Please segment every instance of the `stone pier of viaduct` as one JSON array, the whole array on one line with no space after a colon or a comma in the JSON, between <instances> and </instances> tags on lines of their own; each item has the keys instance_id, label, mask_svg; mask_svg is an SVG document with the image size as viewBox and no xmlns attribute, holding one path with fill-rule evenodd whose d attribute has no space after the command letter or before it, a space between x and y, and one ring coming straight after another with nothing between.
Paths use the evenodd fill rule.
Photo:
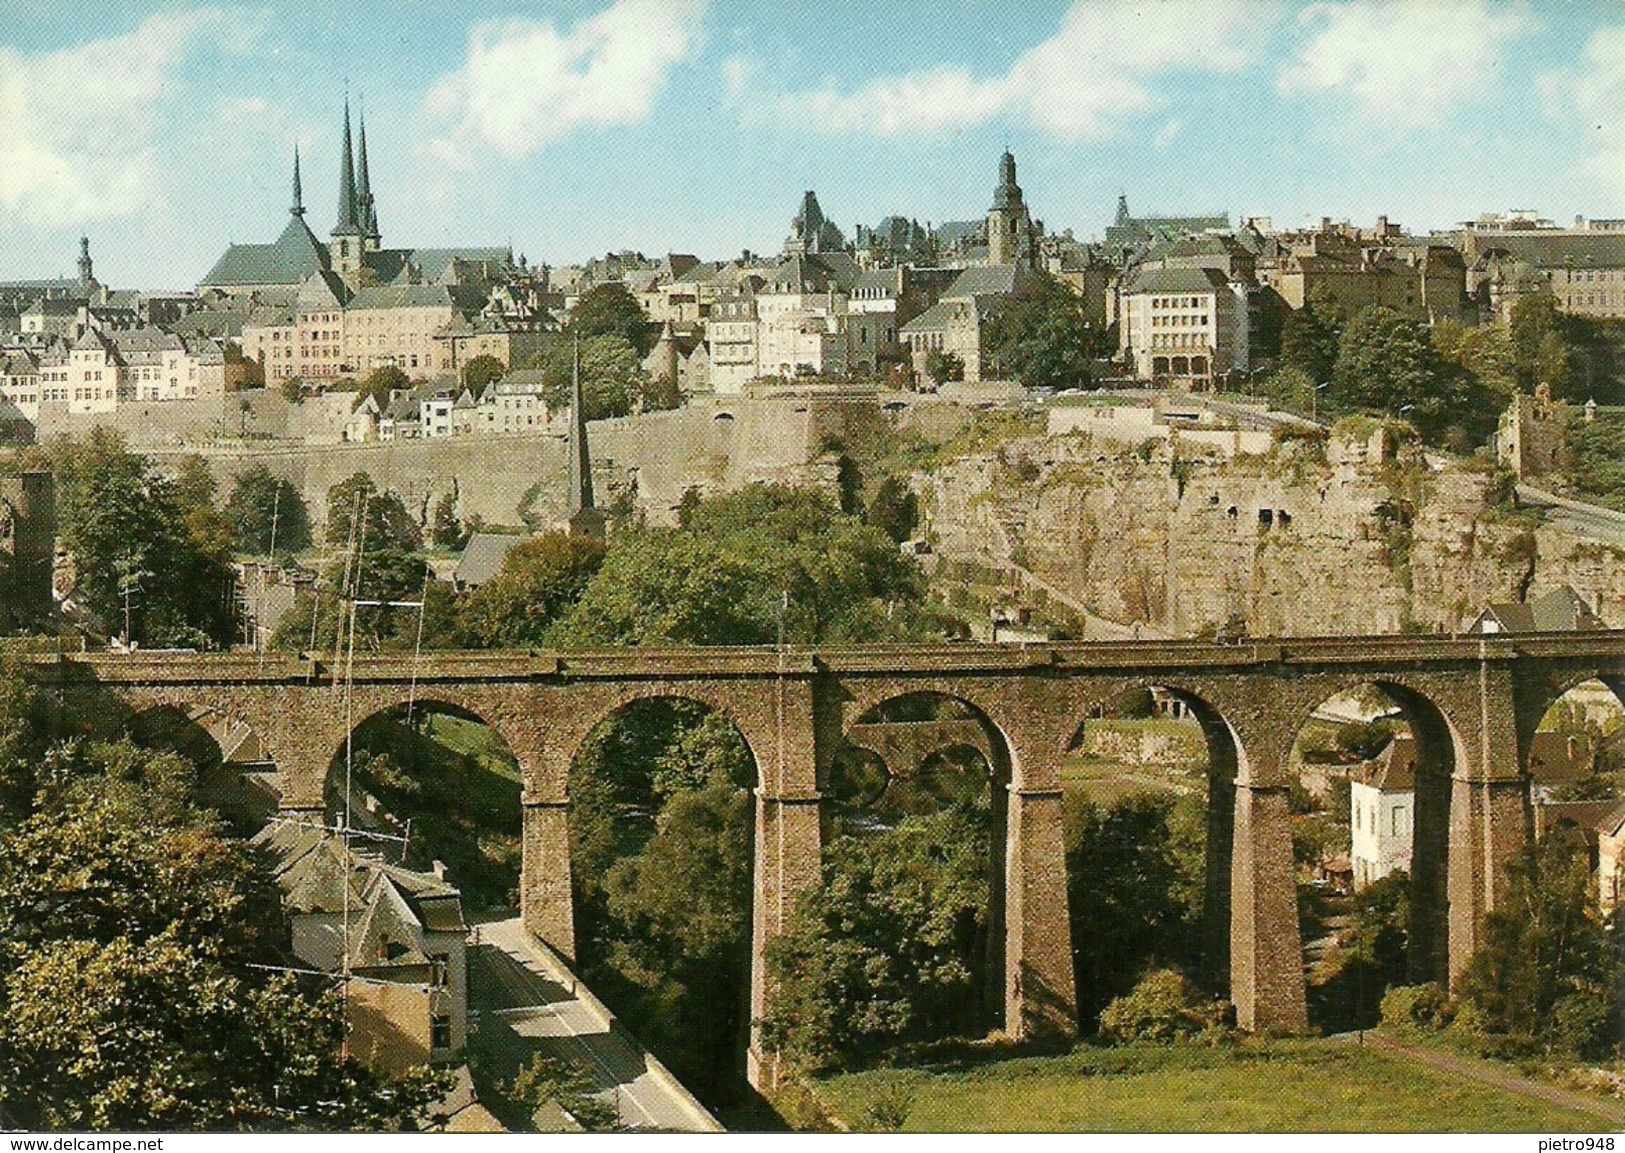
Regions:
<instances>
[{"instance_id":1,"label":"stone pier of viaduct","mask_svg":"<svg viewBox=\"0 0 1625 1153\"><path fill-rule=\"evenodd\" d=\"M279 772L284 810L321 811L327 778L354 724L413 699L462 709L496 728L519 760L523 784L522 912L529 929L568 958L575 953L567 808L570 765L592 728L634 700L662 697L696 700L732 719L757 766L751 1015L760 1020L773 997L763 961L764 946L788 925L797 893L816 882L821 862L821 799L835 753L849 738L889 763L930 754L922 728L889 738L865 715L894 698L929 692L964 702L984 719L985 746L948 724L943 741L991 750L1005 798L1002 885L1004 1019L1009 1032L1028 1037L1076 1029L1062 824L1061 764L1087 719L1110 709L1130 689L1158 687L1185 701L1201 722L1210 751L1208 907L1215 924L1212 959L1246 1028L1301 1029L1306 1015L1287 794L1289 749L1306 718L1326 698L1363 684L1378 685L1398 703L1415 733L1419 752L1414 867L1413 967L1420 974L1454 978L1475 948L1484 914L1505 897L1506 865L1530 834L1528 754L1538 721L1561 694L1583 680L1600 679L1625 698L1625 631L1460 638L1365 638L813 649L676 649L543 653L460 653L357 659L346 687L330 664L291 656L155 654L59 656L34 660L35 681L113 727L150 708L208 709L252 730ZM767 1076L753 1043L751 1076Z\"/></svg>"}]
</instances>

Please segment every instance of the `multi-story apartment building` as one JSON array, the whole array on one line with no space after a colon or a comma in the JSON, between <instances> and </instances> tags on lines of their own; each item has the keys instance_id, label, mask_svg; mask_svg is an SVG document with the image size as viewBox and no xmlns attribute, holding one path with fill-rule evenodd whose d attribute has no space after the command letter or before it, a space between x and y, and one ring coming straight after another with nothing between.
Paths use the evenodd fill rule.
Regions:
<instances>
[{"instance_id":1,"label":"multi-story apartment building","mask_svg":"<svg viewBox=\"0 0 1625 1153\"><path fill-rule=\"evenodd\" d=\"M1228 280L1221 271L1211 268L1170 268L1141 272L1121 287L1119 294L1119 349L1132 361L1136 377L1197 390L1210 388L1216 375L1235 369L1246 371L1250 365L1249 315L1246 285Z\"/></svg>"},{"instance_id":2,"label":"multi-story apartment building","mask_svg":"<svg viewBox=\"0 0 1625 1153\"><path fill-rule=\"evenodd\" d=\"M435 337L460 316L449 289L442 285L405 285L361 289L341 310L342 361L347 371L361 377L380 367L396 367L415 380L453 371L453 345Z\"/></svg>"},{"instance_id":3,"label":"multi-story apartment building","mask_svg":"<svg viewBox=\"0 0 1625 1153\"><path fill-rule=\"evenodd\" d=\"M73 345L67 355L66 376L68 412L78 414L107 413L115 411L120 400L131 396L127 369L114 344L108 337L94 330L87 330Z\"/></svg>"},{"instance_id":4,"label":"multi-story apartment building","mask_svg":"<svg viewBox=\"0 0 1625 1153\"><path fill-rule=\"evenodd\" d=\"M711 305L707 330L710 348L710 376L712 391L721 394L736 394L742 392L746 384L759 376L757 338L758 329L757 300L750 295L718 300Z\"/></svg>"}]
</instances>

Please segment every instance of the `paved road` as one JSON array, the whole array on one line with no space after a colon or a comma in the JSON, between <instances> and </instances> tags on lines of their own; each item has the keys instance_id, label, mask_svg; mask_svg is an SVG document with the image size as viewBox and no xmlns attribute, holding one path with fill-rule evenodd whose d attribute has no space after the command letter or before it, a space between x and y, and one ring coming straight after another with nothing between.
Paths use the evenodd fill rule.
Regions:
<instances>
[{"instance_id":1,"label":"paved road","mask_svg":"<svg viewBox=\"0 0 1625 1153\"><path fill-rule=\"evenodd\" d=\"M1601 1119L1613 1126L1625 1128L1625 1103L1604 1101L1519 1075L1494 1063L1409 1043L1378 1030L1364 1032L1362 1044L1414 1062L1473 1079L1500 1089ZM1348 1043L1355 1043L1356 1034L1341 1034L1338 1039Z\"/></svg>"},{"instance_id":2,"label":"paved road","mask_svg":"<svg viewBox=\"0 0 1625 1153\"><path fill-rule=\"evenodd\" d=\"M721 1125L585 990L556 956L533 940L517 919L479 925L479 945L471 950L470 1004L480 1010L481 1048L511 1067L504 1080L535 1051L562 1057L591 1072L602 1099L614 1101L626 1128L672 1131L720 1131Z\"/></svg>"},{"instance_id":3,"label":"paved road","mask_svg":"<svg viewBox=\"0 0 1625 1153\"><path fill-rule=\"evenodd\" d=\"M1616 544L1625 544L1625 515L1610 509L1565 498L1546 490L1521 483L1517 488L1518 498L1526 504L1545 508L1547 523L1583 537L1601 540Z\"/></svg>"}]
</instances>

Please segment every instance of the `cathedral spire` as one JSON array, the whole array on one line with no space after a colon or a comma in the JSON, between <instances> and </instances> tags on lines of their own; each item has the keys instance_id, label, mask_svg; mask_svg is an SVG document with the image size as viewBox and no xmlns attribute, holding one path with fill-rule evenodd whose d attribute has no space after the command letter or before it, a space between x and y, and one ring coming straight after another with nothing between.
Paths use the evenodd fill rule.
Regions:
<instances>
[{"instance_id":1,"label":"cathedral spire","mask_svg":"<svg viewBox=\"0 0 1625 1153\"><path fill-rule=\"evenodd\" d=\"M299 150L296 143L294 157L292 193L293 198L291 210L292 215L296 217L302 217L305 211L302 200L302 187L300 169L300 161Z\"/></svg>"},{"instance_id":2,"label":"cathedral spire","mask_svg":"<svg viewBox=\"0 0 1625 1153\"><path fill-rule=\"evenodd\" d=\"M606 517L603 511L595 508L583 391L580 374L580 343L578 335L574 343L572 368L567 500L566 509L566 527L571 535L595 537L601 539L606 535Z\"/></svg>"},{"instance_id":3,"label":"cathedral spire","mask_svg":"<svg viewBox=\"0 0 1625 1153\"><path fill-rule=\"evenodd\" d=\"M571 394L571 418L570 435L568 512L572 518L583 509L592 509L594 502L584 406L584 395L580 378L580 360L579 337L575 337L573 351Z\"/></svg>"},{"instance_id":4,"label":"cathedral spire","mask_svg":"<svg viewBox=\"0 0 1625 1153\"><path fill-rule=\"evenodd\" d=\"M377 242L380 238L376 215L374 198L371 191L364 114L364 106L358 110L359 145L358 162L358 195L357 199L359 223L363 237L368 240Z\"/></svg>"},{"instance_id":5,"label":"cathedral spire","mask_svg":"<svg viewBox=\"0 0 1625 1153\"><path fill-rule=\"evenodd\" d=\"M332 231L333 236L360 235L361 231L357 215L357 199L350 116L348 101L346 96L344 107L340 189L339 194L338 219Z\"/></svg>"}]
</instances>

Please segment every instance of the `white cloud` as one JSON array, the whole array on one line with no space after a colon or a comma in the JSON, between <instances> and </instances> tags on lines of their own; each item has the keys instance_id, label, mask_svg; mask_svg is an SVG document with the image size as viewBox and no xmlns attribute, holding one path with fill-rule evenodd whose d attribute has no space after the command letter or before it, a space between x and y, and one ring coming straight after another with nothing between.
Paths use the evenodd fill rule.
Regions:
<instances>
[{"instance_id":1,"label":"white cloud","mask_svg":"<svg viewBox=\"0 0 1625 1153\"><path fill-rule=\"evenodd\" d=\"M812 92L773 92L756 66L739 57L724 65L730 93L743 115L811 126L828 133L865 132L883 136L912 132L934 133L974 126L1002 116L1022 121L1056 136L1078 139L1109 136L1130 116L1160 106L1162 100L1149 84L1151 77L1168 70L1230 71L1245 63L1250 53L1243 45L1249 21L1259 22L1260 10L1239 0L1194 0L1131 5L1120 0L1075 0L1056 34L1022 54L1004 74L979 78L961 66L942 66L881 78L844 93L832 82Z\"/></svg>"},{"instance_id":2,"label":"white cloud","mask_svg":"<svg viewBox=\"0 0 1625 1153\"><path fill-rule=\"evenodd\" d=\"M1581 133L1585 173L1618 197L1625 196L1625 25L1598 30L1589 38L1577 70L1566 74L1553 74L1541 79L1549 119L1574 122Z\"/></svg>"},{"instance_id":3,"label":"white cloud","mask_svg":"<svg viewBox=\"0 0 1625 1153\"><path fill-rule=\"evenodd\" d=\"M1490 87L1501 62L1501 46L1535 27L1523 4L1493 4L1488 0L1460 0L1450 3L1426 3L1415 0L1314 4L1300 15L1299 24L1310 31L1293 58L1278 74L1277 87L1282 94L1333 93L1347 96L1364 116L1401 133L1437 124L1460 104Z\"/></svg>"},{"instance_id":4,"label":"white cloud","mask_svg":"<svg viewBox=\"0 0 1625 1153\"><path fill-rule=\"evenodd\" d=\"M158 191L161 168L154 147L162 105L171 95L175 69L208 31L223 25L223 15L215 9L153 15L131 33L32 57L0 45L0 213L44 228L128 215L144 207Z\"/></svg>"},{"instance_id":5,"label":"white cloud","mask_svg":"<svg viewBox=\"0 0 1625 1153\"><path fill-rule=\"evenodd\" d=\"M552 22L517 19L479 24L472 30L464 66L440 78L428 92L424 108L447 129L428 146L430 154L447 161L464 162L479 144L513 157L523 156L579 127L635 123L645 119L672 66L696 50L703 0L617 0L610 7L564 31Z\"/></svg>"}]
</instances>

